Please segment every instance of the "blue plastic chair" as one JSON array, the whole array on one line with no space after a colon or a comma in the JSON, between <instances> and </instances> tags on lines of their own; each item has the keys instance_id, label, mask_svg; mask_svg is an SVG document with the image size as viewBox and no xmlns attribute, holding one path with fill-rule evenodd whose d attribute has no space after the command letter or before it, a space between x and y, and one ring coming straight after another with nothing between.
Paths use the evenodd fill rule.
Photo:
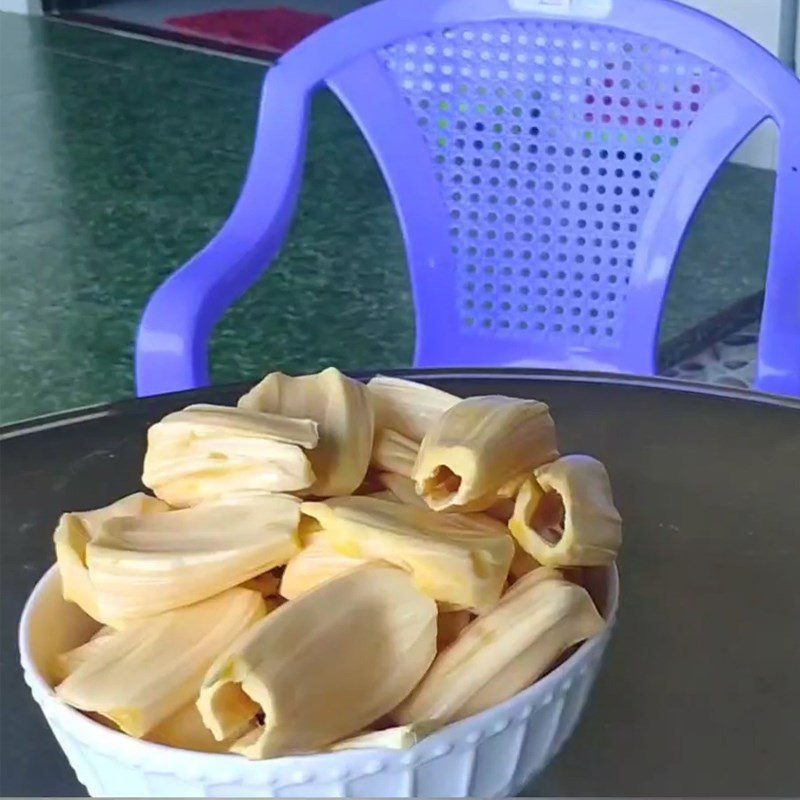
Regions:
<instances>
[{"instance_id":1,"label":"blue plastic chair","mask_svg":"<svg viewBox=\"0 0 800 800\"><path fill-rule=\"evenodd\" d=\"M382 0L327 25L285 55L264 80L255 147L241 196L223 228L208 245L155 292L141 320L136 356L138 392L144 396L208 384L208 345L213 328L230 305L265 271L283 243L299 194L312 92L327 84L349 110L372 148L392 195L404 236L417 318L416 366L511 365L654 373L660 316L672 268L687 226L711 179L736 146L765 119L772 118L781 131L770 260L758 355L758 388L800 396L800 81L752 40L713 18L667 0Z\"/></svg>"}]
</instances>

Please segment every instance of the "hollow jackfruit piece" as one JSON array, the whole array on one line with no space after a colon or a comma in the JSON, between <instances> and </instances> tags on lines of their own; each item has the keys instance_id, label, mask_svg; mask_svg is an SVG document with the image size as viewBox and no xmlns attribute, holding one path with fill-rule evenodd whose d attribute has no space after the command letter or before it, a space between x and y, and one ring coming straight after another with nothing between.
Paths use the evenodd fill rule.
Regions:
<instances>
[{"instance_id":1,"label":"hollow jackfruit piece","mask_svg":"<svg viewBox=\"0 0 800 800\"><path fill-rule=\"evenodd\" d=\"M313 420L250 412L242 409L208 405L194 405L165 417L149 429L142 482L173 507L186 507L236 491L247 490L278 492L298 491L309 487L316 479L308 455L319 443L318 425Z\"/></svg>"},{"instance_id":2,"label":"hollow jackfruit piece","mask_svg":"<svg viewBox=\"0 0 800 800\"><path fill-rule=\"evenodd\" d=\"M493 605L500 597L514 551L513 542L505 527L492 520L493 528L480 527L485 523L463 518L469 515L439 514L432 511L370 497L353 497L331 498L324 502L305 502L302 507L303 513L316 518L322 526L322 534L338 552L354 558L381 559L408 570L420 591L436 600L449 603L455 608L481 609Z\"/></svg>"},{"instance_id":3,"label":"hollow jackfruit piece","mask_svg":"<svg viewBox=\"0 0 800 800\"><path fill-rule=\"evenodd\" d=\"M442 414L460 400L457 396L427 385L403 379L378 375L369 381L367 385L372 397L376 418L376 430L390 429L415 442L420 442L430 428Z\"/></svg>"},{"instance_id":4,"label":"hollow jackfruit piece","mask_svg":"<svg viewBox=\"0 0 800 800\"><path fill-rule=\"evenodd\" d=\"M239 407L251 411L277 413L291 417L310 418L319 424L319 443L309 454L316 478L312 485L298 488L307 489L306 493L321 496L348 494L356 490L366 475L373 443L374 415L371 400L365 385L344 375L337 369L330 367L316 374L297 377L290 377L278 372L270 374L239 400Z\"/></svg>"},{"instance_id":5,"label":"hollow jackfruit piece","mask_svg":"<svg viewBox=\"0 0 800 800\"><path fill-rule=\"evenodd\" d=\"M150 731L144 738L148 741L167 746L191 751L213 753L227 753L234 741L230 740L219 742L205 726L196 704L195 698L179 709Z\"/></svg>"},{"instance_id":6,"label":"hollow jackfruit piece","mask_svg":"<svg viewBox=\"0 0 800 800\"><path fill-rule=\"evenodd\" d=\"M56 687L56 694L67 704L84 711L95 712L112 721L125 733L140 739L197 696L205 673L217 657L228 648L238 636L263 617L265 610L264 602L257 592L234 588L202 602L153 617L104 638L96 651Z\"/></svg>"},{"instance_id":7,"label":"hollow jackfruit piece","mask_svg":"<svg viewBox=\"0 0 800 800\"><path fill-rule=\"evenodd\" d=\"M378 478L386 488L386 493L376 493L369 496L383 499L394 500L417 508L428 509L427 503L416 493L415 484L411 479L395 473L378 473ZM470 512L466 513L454 512L443 512L449 514L449 518L456 524L463 524L465 529L484 530L497 533L508 533L506 525L498 519L496 515L491 513L492 508L485 512Z\"/></svg>"},{"instance_id":8,"label":"hollow jackfruit piece","mask_svg":"<svg viewBox=\"0 0 800 800\"><path fill-rule=\"evenodd\" d=\"M86 546L86 558L89 576L101 617L114 621L118 627L131 621L200 601L286 563L301 549L297 532L300 516L300 501L295 497L258 492L241 492L201 503L189 509L108 520L99 535Z\"/></svg>"},{"instance_id":9,"label":"hollow jackfruit piece","mask_svg":"<svg viewBox=\"0 0 800 800\"><path fill-rule=\"evenodd\" d=\"M220 753L228 752L233 740L218 742L204 724L196 705L196 696L185 705L153 728L144 738L149 741L177 748L201 752ZM93 658L116 632L111 626L104 626L98 630L90 640L79 646L57 656L53 671L56 682L61 683L82 665ZM118 729L112 721L94 713L88 715L105 725ZM271 597L265 604L265 609L268 613L278 606Z\"/></svg>"},{"instance_id":10,"label":"hollow jackfruit piece","mask_svg":"<svg viewBox=\"0 0 800 800\"><path fill-rule=\"evenodd\" d=\"M392 717L397 724L428 722L444 724L470 716L505 700L535 682L571 646L603 631L605 623L585 589L568 582L556 571L540 567L516 582L495 607L469 624L452 644L438 655L431 668L412 694L393 712Z\"/></svg>"},{"instance_id":11,"label":"hollow jackfruit piece","mask_svg":"<svg viewBox=\"0 0 800 800\"><path fill-rule=\"evenodd\" d=\"M125 497L105 507L91 511L66 513L62 515L54 534L54 543L64 599L76 603L91 617L101 622L112 622L103 618L98 608L94 589L86 565L86 547L100 532L104 523L112 518L134 515L147 515L168 510L169 506L161 500L141 493L136 493Z\"/></svg>"},{"instance_id":12,"label":"hollow jackfruit piece","mask_svg":"<svg viewBox=\"0 0 800 800\"><path fill-rule=\"evenodd\" d=\"M206 725L219 740L246 732L231 749L254 760L287 754L318 751L369 726L407 696L427 670L435 654L436 604L415 589L408 575L395 567L368 564L334 578L280 608L241 637L207 673L197 704Z\"/></svg>"},{"instance_id":13,"label":"hollow jackfruit piece","mask_svg":"<svg viewBox=\"0 0 800 800\"><path fill-rule=\"evenodd\" d=\"M547 406L537 401L494 396L468 398L459 402L444 413L428 432L422 442L412 477L416 484L416 490L432 509L439 511L452 510L481 511L491 508L499 498L513 496L520 484L534 468L558 457L555 428Z\"/></svg>"},{"instance_id":14,"label":"hollow jackfruit piece","mask_svg":"<svg viewBox=\"0 0 800 800\"><path fill-rule=\"evenodd\" d=\"M613 502L609 478L604 466L597 460L585 455L568 455L538 468L525 482L519 491L509 529L522 548L540 563L549 566L595 566L611 563L616 558L622 539L621 518Z\"/></svg>"},{"instance_id":15,"label":"hollow jackfruit piece","mask_svg":"<svg viewBox=\"0 0 800 800\"><path fill-rule=\"evenodd\" d=\"M393 473L410 479L419 448L419 443L394 430L387 428L381 428L376 431L374 439L371 460L371 466L383 472Z\"/></svg>"}]
</instances>

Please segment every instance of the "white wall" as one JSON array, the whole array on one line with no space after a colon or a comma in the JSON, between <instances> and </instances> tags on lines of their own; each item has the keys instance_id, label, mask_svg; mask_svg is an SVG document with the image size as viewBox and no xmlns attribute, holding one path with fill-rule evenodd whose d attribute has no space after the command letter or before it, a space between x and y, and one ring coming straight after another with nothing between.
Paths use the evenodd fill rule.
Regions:
<instances>
[{"instance_id":1,"label":"white wall","mask_svg":"<svg viewBox=\"0 0 800 800\"><path fill-rule=\"evenodd\" d=\"M4 12L26 14L42 14L42 9L40 0L0 0L0 12Z\"/></svg>"},{"instance_id":2,"label":"white wall","mask_svg":"<svg viewBox=\"0 0 800 800\"><path fill-rule=\"evenodd\" d=\"M788 23L794 24L799 0L679 0L683 3L718 17L741 30L788 63L792 60L794 33Z\"/></svg>"},{"instance_id":3,"label":"white wall","mask_svg":"<svg viewBox=\"0 0 800 800\"><path fill-rule=\"evenodd\" d=\"M800 35L798 27L798 0L680 0L686 4L715 16L740 29L791 67L795 59L796 48L800 48ZM754 166L774 169L777 151L777 137L775 125L765 124L752 135L735 154L734 160ZM796 61L800 65L800 56Z\"/></svg>"},{"instance_id":4,"label":"white wall","mask_svg":"<svg viewBox=\"0 0 800 800\"><path fill-rule=\"evenodd\" d=\"M796 27L795 50L795 69L798 76L800 76L800 8L798 8L796 15Z\"/></svg>"}]
</instances>

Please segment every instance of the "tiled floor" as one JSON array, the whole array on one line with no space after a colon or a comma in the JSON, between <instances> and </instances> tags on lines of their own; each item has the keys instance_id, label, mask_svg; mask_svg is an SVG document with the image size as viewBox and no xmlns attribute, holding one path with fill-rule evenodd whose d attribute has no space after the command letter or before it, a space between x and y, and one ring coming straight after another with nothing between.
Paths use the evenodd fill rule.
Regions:
<instances>
[{"instance_id":1,"label":"tiled floor","mask_svg":"<svg viewBox=\"0 0 800 800\"><path fill-rule=\"evenodd\" d=\"M755 381L758 337L758 323L753 323L713 344L695 356L684 361L675 366L664 371L667 376L687 380L740 388L750 388Z\"/></svg>"},{"instance_id":2,"label":"tiled floor","mask_svg":"<svg viewBox=\"0 0 800 800\"><path fill-rule=\"evenodd\" d=\"M127 396L133 392L131 346L140 312L155 286L208 240L226 216L236 196L249 153L263 67L38 19L0 14L0 421ZM353 123L331 95L322 93L315 102L308 160L299 212L285 249L267 276L226 317L214 335L214 379L221 382L253 377L268 369L305 370L332 363L355 369L408 365L412 357L414 326L401 237L382 179ZM762 288L768 241L772 176L741 167L724 170L700 212L677 267L661 332L665 347L693 326Z\"/></svg>"},{"instance_id":3,"label":"tiled floor","mask_svg":"<svg viewBox=\"0 0 800 800\"><path fill-rule=\"evenodd\" d=\"M143 25L158 26L169 17L203 13L234 8L239 9L258 9L289 5L295 9L316 14L327 14L333 16L340 16L364 5L366 0L293 0L289 3L284 0L238 0L234 3L223 0L157 0L110 0L90 8L94 13L125 22Z\"/></svg>"}]
</instances>

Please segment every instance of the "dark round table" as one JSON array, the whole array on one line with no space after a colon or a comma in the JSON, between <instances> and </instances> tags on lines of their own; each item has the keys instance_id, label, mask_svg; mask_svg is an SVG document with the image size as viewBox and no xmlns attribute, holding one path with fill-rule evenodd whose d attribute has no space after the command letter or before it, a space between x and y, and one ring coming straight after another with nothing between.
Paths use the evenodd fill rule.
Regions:
<instances>
[{"instance_id":1,"label":"dark round table","mask_svg":"<svg viewBox=\"0 0 800 800\"><path fill-rule=\"evenodd\" d=\"M558 426L562 452L590 452L607 464L625 524L620 618L610 650L581 724L562 752L526 793L550 795L800 795L800 401L656 380L516 371L462 371L405 372L460 395L496 393L538 398L550 404ZM5 427L0 454L2 573L2 796L78 795L83 793L23 683L18 662L16 630L23 603L38 578L53 561L52 532L60 511L96 508L138 488L147 427L168 412L192 402L234 403L243 387L225 387L103 406Z\"/></svg>"}]
</instances>

